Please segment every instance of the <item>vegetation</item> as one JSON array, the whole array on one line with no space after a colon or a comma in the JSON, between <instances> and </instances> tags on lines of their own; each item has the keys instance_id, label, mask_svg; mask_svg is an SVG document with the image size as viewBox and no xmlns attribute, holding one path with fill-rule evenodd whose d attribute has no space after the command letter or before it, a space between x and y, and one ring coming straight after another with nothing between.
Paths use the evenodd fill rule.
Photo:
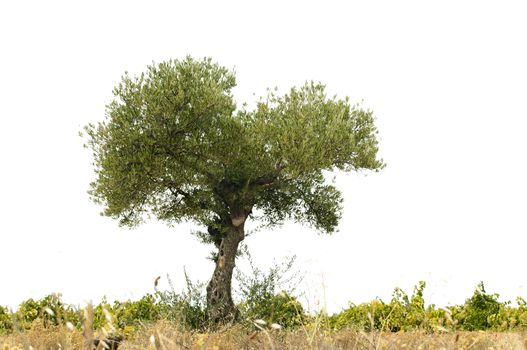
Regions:
<instances>
[{"instance_id":1,"label":"vegetation","mask_svg":"<svg viewBox=\"0 0 527 350\"><path fill-rule=\"evenodd\" d=\"M295 291L293 285L297 285L299 281L298 274L289 274L295 260L295 256L290 258L281 264L275 264L266 272L255 267L249 255L249 260L251 271L248 275L237 270L236 279L239 285L238 294L240 302L238 306L241 313L241 319L250 324L256 320L265 321L268 325L277 324L285 328L295 328L307 322L306 314L301 303L297 299L294 295Z\"/></svg>"},{"instance_id":2,"label":"vegetation","mask_svg":"<svg viewBox=\"0 0 527 350\"><path fill-rule=\"evenodd\" d=\"M169 278L170 290L156 290L138 300L106 301L82 308L64 303L59 295L49 295L39 300L27 299L14 312L0 305L0 342L4 350L27 349L258 349L393 349L472 348L513 349L527 347L527 302L519 296L516 304L499 301L499 294L489 294L481 282L464 304L439 308L424 303L425 282L419 282L410 295L396 287L389 302L377 299L361 304L353 304L331 316L322 311L314 314L305 310L295 289L298 274L289 275L294 259L261 272L249 259L252 270L249 274L236 272L236 295L232 297L231 286L236 259L242 252L246 219L254 218L271 227L288 219L307 224L324 233L332 233L338 225L342 201L340 191L326 181L325 174L331 171L381 170L385 164L377 158L377 133L372 112L350 105L347 99L328 98L321 84L308 83L281 97L271 91L252 111L236 108L231 92L235 84L234 74L208 59L200 61L189 58L182 61L170 61L148 67L148 71L133 79L126 74L114 90L115 99L107 106L106 121L86 126L87 145L93 152L96 177L90 192L92 199L104 206L103 214L115 218L123 225L134 226L151 216L171 224L189 220L205 229L196 235L204 242L216 245L212 257L216 267L209 283L194 283L186 276L187 287L176 293Z\"/></svg>"},{"instance_id":3,"label":"vegetation","mask_svg":"<svg viewBox=\"0 0 527 350\"><path fill-rule=\"evenodd\" d=\"M326 183L324 172L335 171L380 170L384 163L377 159L377 133L372 112L350 105L348 99L327 98L322 84L308 83L280 97L272 91L259 102L254 110L237 109L230 90L236 85L234 73L208 59L199 61L189 58L181 61L173 60L148 67L146 72L136 77L125 75L114 90L114 100L107 105L106 121L86 126L87 146L93 151L96 179L91 185L91 198L104 207L103 214L116 219L123 225L134 226L142 222L146 216L152 216L169 224L190 220L205 229L200 235L204 242L214 244L217 250L213 257L216 267L207 288L206 313L211 322L222 323L234 320L238 314L231 295L231 281L239 246L245 237L244 224L247 219L255 218L270 226L277 225L287 219L310 225L322 232L333 233L339 221L342 200L340 192L331 184Z\"/></svg>"},{"instance_id":4,"label":"vegetation","mask_svg":"<svg viewBox=\"0 0 527 350\"><path fill-rule=\"evenodd\" d=\"M345 309L333 315L306 313L293 290L287 286L296 282L298 275L287 276L293 263L292 259L282 264L276 264L264 273L253 266L250 274L238 273L240 322L217 333L211 333L206 315L206 296L204 283L192 283L187 276L187 288L181 292L157 290L136 301L116 301L111 304L104 300L83 310L63 303L59 295L50 295L38 300L30 299L21 303L17 311L13 312L0 306L0 340L29 344L44 333L51 343L62 344L60 348L75 349L82 345L82 339L91 339L94 343L100 339L118 339L133 348L169 349L194 348L198 349L222 345L224 349L247 348L272 348L276 343L285 348L327 348L324 344L331 344L337 349L353 348L366 349L417 347L427 343L431 347L467 348L479 343L485 349L489 347L514 349L525 340L520 335L500 336L492 332L527 332L527 303L519 297L516 306L499 300L499 295L487 293L482 282L477 285L473 294L464 304L439 308L424 303L425 282L419 282L410 296L398 287L394 290L392 298L388 303L378 299L358 305L351 304ZM476 336L471 335L473 331L487 331ZM158 344L177 344L172 347ZM91 334L87 329L96 331Z\"/></svg>"},{"instance_id":5,"label":"vegetation","mask_svg":"<svg viewBox=\"0 0 527 350\"><path fill-rule=\"evenodd\" d=\"M499 294L487 294L482 281L476 288L472 297L468 298L463 305L449 306L445 308L437 308L433 305L425 306L423 295L426 284L422 281L415 287L411 298L399 288L394 289L393 297L389 304L377 299L371 302L358 305L352 304L346 309L339 313L329 317L329 323L333 329L351 328L356 330L379 331L388 331L395 332L400 331L421 330L429 332L458 330L469 331L502 331L521 330L527 327L527 311L525 301L519 297L517 307L513 307L509 301L503 302L498 301Z\"/></svg>"}]
</instances>

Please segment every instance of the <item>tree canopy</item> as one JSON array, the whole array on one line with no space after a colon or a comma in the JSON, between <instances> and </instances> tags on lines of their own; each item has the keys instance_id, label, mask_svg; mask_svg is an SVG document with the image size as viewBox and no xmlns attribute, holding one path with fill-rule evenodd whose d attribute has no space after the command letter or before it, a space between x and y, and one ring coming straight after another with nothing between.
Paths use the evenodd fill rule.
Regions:
<instances>
[{"instance_id":1,"label":"tree canopy","mask_svg":"<svg viewBox=\"0 0 527 350\"><path fill-rule=\"evenodd\" d=\"M350 104L348 98L342 99L327 96L323 85L310 82L280 97L273 90L258 102L255 110L237 109L231 90L236 84L234 73L208 59L196 60L188 57L184 60L172 60L148 67L147 71L134 78L126 74L114 90L114 100L108 105L105 121L87 126L88 146L93 150L97 179L91 185L91 197L104 206L104 215L118 219L122 225L134 226L142 222L147 214L171 223L190 221L207 226L220 219L240 216L233 211L252 212L259 209L259 219L270 226L288 219L308 224L323 232L332 233L337 226L341 211L341 193L332 185L325 182L324 171L369 169L380 170L384 163L377 159L378 144L373 112Z\"/></svg>"}]
</instances>

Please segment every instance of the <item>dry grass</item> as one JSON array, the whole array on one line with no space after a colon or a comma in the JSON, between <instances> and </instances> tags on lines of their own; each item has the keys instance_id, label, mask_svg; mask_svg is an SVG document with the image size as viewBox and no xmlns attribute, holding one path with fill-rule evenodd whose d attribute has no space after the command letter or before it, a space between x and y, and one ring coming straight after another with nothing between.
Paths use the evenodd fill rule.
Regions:
<instances>
[{"instance_id":1,"label":"dry grass","mask_svg":"<svg viewBox=\"0 0 527 350\"><path fill-rule=\"evenodd\" d=\"M472 349L501 349L506 350L527 348L527 334L508 333L469 332L436 334L432 335L420 332L394 333L369 333L349 331L342 331L331 334L325 334L317 330L314 337L307 336L304 330L293 332L283 331L261 332L248 332L240 328L235 327L221 332L206 334L198 334L180 333L173 331L172 338L168 337L166 342L155 348L168 350L183 349L197 350L201 349L222 350L253 349L305 349L322 350L355 349L373 350L382 349ZM145 342L138 347L135 343L123 343L123 349L144 349ZM163 335L162 331L157 330L157 326L150 329L151 333ZM142 338L146 338L146 333Z\"/></svg>"},{"instance_id":2,"label":"dry grass","mask_svg":"<svg viewBox=\"0 0 527 350\"><path fill-rule=\"evenodd\" d=\"M119 350L145 349L158 350L221 350L256 349L260 350L271 349L280 350L306 349L321 350L358 349L370 350L385 349L418 349L422 350L433 349L452 350L456 349L489 350L502 350L527 349L527 333L455 332L428 334L423 332L377 333L369 333L346 330L328 334L317 328L292 331L274 330L248 331L240 326L236 326L210 333L183 332L174 324L161 320L154 325L146 326L121 343ZM3 350L26 349L84 349L85 339L81 331L60 327L45 328L37 324L29 331L0 338L0 345L5 344Z\"/></svg>"},{"instance_id":3,"label":"dry grass","mask_svg":"<svg viewBox=\"0 0 527 350\"><path fill-rule=\"evenodd\" d=\"M177 323L166 321L159 321L152 325L144 325L126 339L119 343L118 350L245 350L294 350L298 349L321 350L342 350L346 349L369 350L387 350L408 349L427 350L431 349L452 350L462 349L471 350L517 350L527 349L527 331L521 332L437 332L432 334L421 331L390 333L391 332L370 332L343 330L335 332L325 332L318 317L312 324L293 331L281 330L278 325L266 325L264 321L255 321L255 330L249 330L239 325L233 326L207 333L183 331ZM98 332L93 332L93 305L88 305L84 311L83 330L76 329L70 324L45 327L41 320L35 321L30 329L7 336L0 336L0 350L36 350L117 349L112 346L106 346L117 332L112 322L109 312L105 309L106 325Z\"/></svg>"},{"instance_id":4,"label":"dry grass","mask_svg":"<svg viewBox=\"0 0 527 350\"><path fill-rule=\"evenodd\" d=\"M0 345L4 345L4 349L12 349L16 347L27 350L31 347L35 350L46 349L82 349L84 340L81 331L71 330L67 326L45 327L39 322L35 322L30 330L22 332L15 333L9 336L1 337L0 335Z\"/></svg>"}]
</instances>

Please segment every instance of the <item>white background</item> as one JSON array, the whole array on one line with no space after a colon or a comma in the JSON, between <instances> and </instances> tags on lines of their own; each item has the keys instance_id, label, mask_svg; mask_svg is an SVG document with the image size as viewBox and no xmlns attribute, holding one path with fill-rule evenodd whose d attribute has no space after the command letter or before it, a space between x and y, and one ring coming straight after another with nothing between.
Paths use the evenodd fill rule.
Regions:
<instances>
[{"instance_id":1,"label":"white background","mask_svg":"<svg viewBox=\"0 0 527 350\"><path fill-rule=\"evenodd\" d=\"M137 298L153 290L153 278L171 273L176 289L183 288L183 266L192 278L207 281L214 265L205 258L211 248L200 245L186 224L172 229L153 222L132 230L121 228L111 219L99 216L101 208L90 202L86 190L94 178L91 155L78 133L86 123L102 121L113 88L125 70L137 75L149 64L171 58L208 57L236 71L238 84L234 92L238 103L253 102L269 87L277 86L282 92L309 79L325 83L329 91L375 110L379 130L381 155L389 166L379 173L338 175L337 182L345 197L344 214L337 235L322 236L293 222L271 232L260 232L246 239L256 264L264 268L290 254L298 255L296 268L307 275L300 289L311 307L327 305L329 312L379 296L387 301L396 285L410 292L419 279L428 281L425 300L441 305L463 302L482 279L490 292L499 292L504 300L526 295L525 253L527 180L526 152L527 110L527 12L520 1L239 1L180 1L2 1L0 9L0 304L15 307L23 300L61 291L66 302L79 303L88 300Z\"/></svg>"}]
</instances>

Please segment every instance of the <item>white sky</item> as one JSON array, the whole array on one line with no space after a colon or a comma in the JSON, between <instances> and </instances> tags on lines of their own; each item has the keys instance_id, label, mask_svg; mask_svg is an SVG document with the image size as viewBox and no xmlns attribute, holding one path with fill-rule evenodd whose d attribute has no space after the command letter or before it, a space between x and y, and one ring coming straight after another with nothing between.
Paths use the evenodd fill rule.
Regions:
<instances>
[{"instance_id":1,"label":"white sky","mask_svg":"<svg viewBox=\"0 0 527 350\"><path fill-rule=\"evenodd\" d=\"M51 292L61 292L66 302L80 303L86 300L137 298L153 290L153 278L170 273L178 289L183 287L183 266L193 279L208 280L214 267L206 258L211 248L200 245L185 226L169 229L155 221L131 231L98 214L101 208L90 202L86 190L94 177L90 154L77 134L86 123L104 120L104 106L112 99L111 90L125 70L136 75L152 62L175 58L208 56L237 72L236 98L239 103L253 101L269 87L278 86L282 91L308 80L323 81L331 93L349 97L375 110L381 141L381 155L389 166L380 173L339 175L336 180L345 197L344 217L338 234L323 237L299 225L289 224L272 232L259 232L246 240L256 263L263 268L287 255L298 254L297 268L307 274L303 288L312 306L317 300L332 311L379 296L387 301L396 285L409 291L420 280L427 280L426 300L440 305L463 302L482 279L490 292L499 292L505 300L527 295L525 268L527 149L527 13L522 1L288 1L192 2L72 1L2 1L0 5L0 304L14 306L26 298L39 298Z\"/></svg>"}]
</instances>

